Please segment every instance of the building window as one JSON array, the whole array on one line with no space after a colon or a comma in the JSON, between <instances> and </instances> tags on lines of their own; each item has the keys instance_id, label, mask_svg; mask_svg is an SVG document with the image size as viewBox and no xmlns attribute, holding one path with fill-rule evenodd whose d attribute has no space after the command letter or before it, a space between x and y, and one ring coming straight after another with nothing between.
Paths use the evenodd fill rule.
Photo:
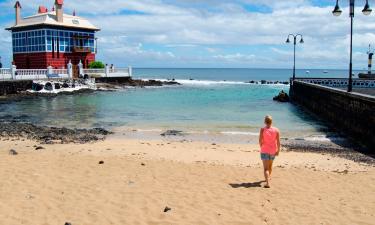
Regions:
<instances>
[{"instance_id":1,"label":"building window","mask_svg":"<svg viewBox=\"0 0 375 225\"><path fill-rule=\"evenodd\" d=\"M37 30L31 30L27 31L13 32L12 35L13 52L16 53L46 52L58 52L66 52L70 53L73 52L74 48L88 48L93 54L95 51L95 36L94 32L81 32L65 30L45 29L39 29ZM55 40L59 39L59 43ZM55 41L52 41L53 38Z\"/></svg>"}]
</instances>

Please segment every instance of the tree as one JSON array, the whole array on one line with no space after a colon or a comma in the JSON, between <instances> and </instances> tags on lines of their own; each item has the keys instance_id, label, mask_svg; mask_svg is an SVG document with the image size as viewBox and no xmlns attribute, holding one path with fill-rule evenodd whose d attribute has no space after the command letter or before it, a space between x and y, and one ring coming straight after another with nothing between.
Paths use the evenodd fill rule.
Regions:
<instances>
[{"instance_id":1,"label":"tree","mask_svg":"<svg viewBox=\"0 0 375 225\"><path fill-rule=\"evenodd\" d=\"M92 62L87 66L91 69L101 69L105 68L105 65L100 61L94 61Z\"/></svg>"}]
</instances>

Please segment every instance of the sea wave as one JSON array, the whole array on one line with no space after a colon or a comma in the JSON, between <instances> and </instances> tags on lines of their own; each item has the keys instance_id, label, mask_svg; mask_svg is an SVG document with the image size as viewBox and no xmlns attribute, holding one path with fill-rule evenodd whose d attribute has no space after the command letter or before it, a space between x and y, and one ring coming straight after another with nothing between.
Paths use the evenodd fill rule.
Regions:
<instances>
[{"instance_id":1,"label":"sea wave","mask_svg":"<svg viewBox=\"0 0 375 225\"><path fill-rule=\"evenodd\" d=\"M221 85L266 85L275 86L273 85L282 86L288 86L288 85L281 83L276 83L276 81L267 81L273 83L264 84L260 81L254 81L253 83L242 81L226 81L204 80L200 80L180 79L170 80L166 79L152 79L164 82L168 82L173 81L177 82L183 85L198 86L204 86ZM142 80L146 81L153 80L151 79L150 79L142 79Z\"/></svg>"},{"instance_id":2,"label":"sea wave","mask_svg":"<svg viewBox=\"0 0 375 225\"><path fill-rule=\"evenodd\" d=\"M249 132L233 131L227 131L223 132L219 132L222 134L227 135L239 135L254 136L258 136L259 134L260 133L253 132Z\"/></svg>"}]
</instances>

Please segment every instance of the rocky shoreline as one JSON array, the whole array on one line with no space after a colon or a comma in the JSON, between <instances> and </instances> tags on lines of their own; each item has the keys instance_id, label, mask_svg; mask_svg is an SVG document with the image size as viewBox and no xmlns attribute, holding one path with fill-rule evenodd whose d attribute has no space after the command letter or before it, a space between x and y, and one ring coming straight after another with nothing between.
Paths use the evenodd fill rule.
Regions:
<instances>
[{"instance_id":1,"label":"rocky shoreline","mask_svg":"<svg viewBox=\"0 0 375 225\"><path fill-rule=\"evenodd\" d=\"M167 81L162 81L150 79L151 80L131 79L133 78L119 79L114 78L112 79L107 78L109 79L101 78L103 79L98 80L97 84L96 84L98 88L115 89L127 87L142 87L140 88L147 87L157 87L166 86L177 85L181 85L181 84L173 80Z\"/></svg>"},{"instance_id":2,"label":"rocky shoreline","mask_svg":"<svg viewBox=\"0 0 375 225\"><path fill-rule=\"evenodd\" d=\"M285 151L298 152L303 152L316 153L324 155L325 154L343 158L356 162L363 163L370 165L375 166L375 155L368 152L368 150L361 146L352 143L347 140L345 140L339 143L327 142L309 141L297 139L288 139L286 140L282 140L282 146Z\"/></svg>"},{"instance_id":3,"label":"rocky shoreline","mask_svg":"<svg viewBox=\"0 0 375 225\"><path fill-rule=\"evenodd\" d=\"M3 140L15 140L26 139L38 141L42 144L58 144L77 143L81 144L103 140L105 139L107 135L111 134L111 132L101 128L85 129L76 129L62 128L42 126L37 126L30 123L14 122L0 122L0 138Z\"/></svg>"}]
</instances>

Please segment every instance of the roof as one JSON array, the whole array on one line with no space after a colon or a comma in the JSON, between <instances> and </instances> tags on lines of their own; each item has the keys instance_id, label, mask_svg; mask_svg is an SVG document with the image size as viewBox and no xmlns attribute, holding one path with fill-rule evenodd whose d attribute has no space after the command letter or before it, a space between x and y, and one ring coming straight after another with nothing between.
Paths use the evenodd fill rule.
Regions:
<instances>
[{"instance_id":1,"label":"roof","mask_svg":"<svg viewBox=\"0 0 375 225\"><path fill-rule=\"evenodd\" d=\"M55 4L62 5L63 5L63 0L56 0L55 3Z\"/></svg>"},{"instance_id":2,"label":"roof","mask_svg":"<svg viewBox=\"0 0 375 225\"><path fill-rule=\"evenodd\" d=\"M42 13L27 17L23 18L19 24L17 24L5 29L7 30L11 30L19 28L24 28L30 26L43 25L56 26L72 28L85 29L97 31L101 30L92 24L86 19L76 16L65 14L63 14L63 23L57 22L56 13L57 12L54 11L50 12Z\"/></svg>"}]
</instances>

